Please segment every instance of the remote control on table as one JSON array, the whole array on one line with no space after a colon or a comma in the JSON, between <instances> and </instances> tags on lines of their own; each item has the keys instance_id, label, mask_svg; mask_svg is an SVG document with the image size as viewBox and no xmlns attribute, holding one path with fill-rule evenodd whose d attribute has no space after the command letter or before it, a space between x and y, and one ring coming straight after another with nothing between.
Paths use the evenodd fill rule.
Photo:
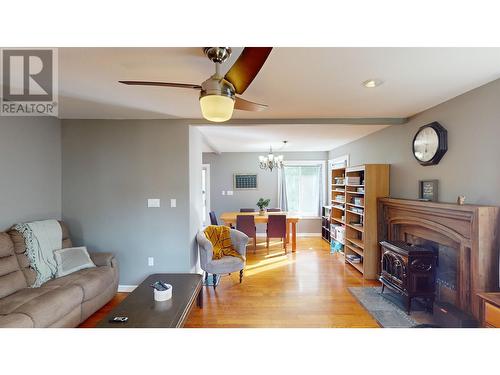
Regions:
<instances>
[{"instance_id":1,"label":"remote control on table","mask_svg":"<svg viewBox=\"0 0 500 375\"><path fill-rule=\"evenodd\" d=\"M109 320L110 323L126 323L128 321L128 317L118 316L115 317Z\"/></svg>"}]
</instances>

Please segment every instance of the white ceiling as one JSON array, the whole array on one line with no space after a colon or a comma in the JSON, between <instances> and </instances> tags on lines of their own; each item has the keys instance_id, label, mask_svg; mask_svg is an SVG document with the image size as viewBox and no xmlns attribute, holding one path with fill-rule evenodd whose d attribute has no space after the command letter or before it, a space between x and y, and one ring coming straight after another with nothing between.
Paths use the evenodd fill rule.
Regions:
<instances>
[{"instance_id":1,"label":"white ceiling","mask_svg":"<svg viewBox=\"0 0 500 375\"><path fill-rule=\"evenodd\" d=\"M271 143L277 147L282 140L290 141L287 151L329 150L381 129L382 125L327 125L313 125L308 119L359 118L406 118L500 77L500 48L274 48L259 74L244 94L243 98L269 105L269 110L262 112L235 111L233 118L248 121L249 125L231 126L230 121L224 125L208 125L200 128L209 144L205 151L264 151ZM201 48L59 48L60 118L142 119L155 118L176 118L201 119L197 90L119 85L118 80L152 80L199 84L213 73L213 65L203 54ZM363 88L362 81L375 78L382 80L384 84L374 89ZM306 119L302 125L275 124L280 119ZM233 48L233 54L222 70L227 70L241 53L242 48ZM257 119L270 125L252 125L252 119Z\"/></svg>"},{"instance_id":2,"label":"white ceiling","mask_svg":"<svg viewBox=\"0 0 500 375\"><path fill-rule=\"evenodd\" d=\"M204 152L266 152L271 145L275 150L292 151L327 151L353 141L369 134L387 127L387 125L326 125L320 124L312 125L260 125L254 126L250 125L240 126L203 126L199 127L205 139ZM281 141L289 141L284 148Z\"/></svg>"},{"instance_id":3,"label":"white ceiling","mask_svg":"<svg viewBox=\"0 0 500 375\"><path fill-rule=\"evenodd\" d=\"M270 109L260 113L235 111L234 118L247 119L362 117L407 117L500 77L500 48L275 48L257 77L242 97L246 99L268 104ZM156 87L137 87L121 85L117 80L158 80L199 84L213 73L213 65L203 54L200 48L59 48L60 91L60 118L201 118L196 90ZM366 89L360 83L371 78L379 78L385 83L376 89ZM236 48L231 59L226 65L226 71L241 51L241 48Z\"/></svg>"}]
</instances>

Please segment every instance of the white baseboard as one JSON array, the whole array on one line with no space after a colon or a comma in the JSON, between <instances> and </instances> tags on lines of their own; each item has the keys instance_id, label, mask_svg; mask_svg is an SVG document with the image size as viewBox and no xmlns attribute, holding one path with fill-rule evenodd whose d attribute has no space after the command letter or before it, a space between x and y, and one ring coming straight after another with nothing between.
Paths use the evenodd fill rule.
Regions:
<instances>
[{"instance_id":1,"label":"white baseboard","mask_svg":"<svg viewBox=\"0 0 500 375\"><path fill-rule=\"evenodd\" d=\"M118 292L126 292L130 293L131 292L138 286L136 285L119 285L118 288Z\"/></svg>"},{"instance_id":2,"label":"white baseboard","mask_svg":"<svg viewBox=\"0 0 500 375\"><path fill-rule=\"evenodd\" d=\"M321 237L321 233L297 233L297 237ZM257 237L266 237L266 233L258 232L257 235Z\"/></svg>"}]
</instances>

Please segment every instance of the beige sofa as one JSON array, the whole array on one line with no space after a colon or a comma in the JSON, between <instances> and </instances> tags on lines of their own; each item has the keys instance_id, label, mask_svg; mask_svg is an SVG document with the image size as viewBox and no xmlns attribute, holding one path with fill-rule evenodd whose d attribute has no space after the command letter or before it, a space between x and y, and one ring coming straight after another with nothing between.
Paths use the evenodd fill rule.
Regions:
<instances>
[{"instance_id":1,"label":"beige sofa","mask_svg":"<svg viewBox=\"0 0 500 375\"><path fill-rule=\"evenodd\" d=\"M29 288L35 278L35 271L31 269L26 255L24 239L20 233L15 230L11 230L7 232L0 232L0 327L76 327L108 302L116 294L118 286L118 268L117 261L111 253L90 253L92 259L97 267L78 271L66 276L50 280L38 288ZM67 227L61 222L63 233L63 248L71 247L72 244Z\"/></svg>"}]
</instances>

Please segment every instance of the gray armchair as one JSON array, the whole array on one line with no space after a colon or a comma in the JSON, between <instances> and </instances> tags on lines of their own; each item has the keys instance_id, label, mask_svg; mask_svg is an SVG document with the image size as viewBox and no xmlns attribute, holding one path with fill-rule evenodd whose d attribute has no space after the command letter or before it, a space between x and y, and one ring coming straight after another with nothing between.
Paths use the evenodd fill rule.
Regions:
<instances>
[{"instance_id":1,"label":"gray armchair","mask_svg":"<svg viewBox=\"0 0 500 375\"><path fill-rule=\"evenodd\" d=\"M197 235L197 241L199 246L200 256L200 265L203 271L205 271L205 279L208 279L208 272L213 275L214 290L216 287L216 275L230 273L240 271L240 283L242 282L243 274L243 270L245 265L245 261L237 257L229 256L225 256L220 259L214 260L213 257L213 248L211 243L207 238L203 231L199 231ZM249 240L249 237L243 233L234 229L230 229L231 241L235 250L246 259L246 247Z\"/></svg>"}]
</instances>

